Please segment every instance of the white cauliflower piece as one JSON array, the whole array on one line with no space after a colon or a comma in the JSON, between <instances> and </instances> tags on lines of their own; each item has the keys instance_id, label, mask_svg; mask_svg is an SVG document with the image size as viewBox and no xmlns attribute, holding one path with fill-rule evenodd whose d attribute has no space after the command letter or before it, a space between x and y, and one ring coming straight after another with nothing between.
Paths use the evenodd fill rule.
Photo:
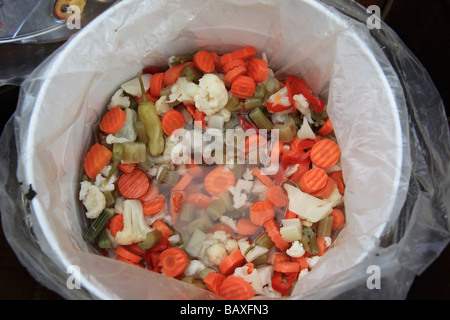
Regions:
<instances>
[{"instance_id":1,"label":"white cauliflower piece","mask_svg":"<svg viewBox=\"0 0 450 320\"><path fill-rule=\"evenodd\" d=\"M215 243L207 247L204 253L205 256L212 265L219 266L222 261L228 256L228 253L225 247L222 243Z\"/></svg>"},{"instance_id":2,"label":"white cauliflower piece","mask_svg":"<svg viewBox=\"0 0 450 320\"><path fill-rule=\"evenodd\" d=\"M231 217L224 215L220 218L220 221L228 226L235 232L239 231L238 230L236 223Z\"/></svg>"},{"instance_id":3,"label":"white cauliflower piece","mask_svg":"<svg viewBox=\"0 0 450 320\"><path fill-rule=\"evenodd\" d=\"M193 276L198 274L206 268L206 266L199 260L191 260L188 265L187 269L184 271L184 275L187 276Z\"/></svg>"},{"instance_id":4,"label":"white cauliflower piece","mask_svg":"<svg viewBox=\"0 0 450 320\"><path fill-rule=\"evenodd\" d=\"M246 169L242 176L245 180L249 180L249 181L253 180L253 175L252 170L251 170L248 168L246 168Z\"/></svg>"},{"instance_id":5,"label":"white cauliflower piece","mask_svg":"<svg viewBox=\"0 0 450 320\"><path fill-rule=\"evenodd\" d=\"M340 205L341 204L343 200L343 196L340 193L338 188L336 186L333 192L325 201L329 202L333 208Z\"/></svg>"},{"instance_id":6,"label":"white cauliflower piece","mask_svg":"<svg viewBox=\"0 0 450 320\"><path fill-rule=\"evenodd\" d=\"M237 249L238 249L238 244L237 240L233 239L227 239L224 244L225 247L228 253L231 253Z\"/></svg>"},{"instance_id":7,"label":"white cauliflower piece","mask_svg":"<svg viewBox=\"0 0 450 320\"><path fill-rule=\"evenodd\" d=\"M311 269L316 265L320 258L320 256L316 256L318 255L314 256L313 256L309 258L307 258L307 263L309 268Z\"/></svg>"},{"instance_id":8,"label":"white cauliflower piece","mask_svg":"<svg viewBox=\"0 0 450 320\"><path fill-rule=\"evenodd\" d=\"M310 126L309 122L308 121L306 116L305 118L304 116L303 121L301 128L298 130L297 135L298 139L300 140L311 139L315 139L316 137L315 133L313 131Z\"/></svg>"},{"instance_id":9,"label":"white cauliflower piece","mask_svg":"<svg viewBox=\"0 0 450 320\"><path fill-rule=\"evenodd\" d=\"M187 104L194 104L195 102L194 97L198 94L199 90L199 86L196 84L187 80L185 77L179 77L176 83L172 85L171 89L171 93L166 103L172 103L176 101L181 102Z\"/></svg>"},{"instance_id":10,"label":"white cauliflower piece","mask_svg":"<svg viewBox=\"0 0 450 320\"><path fill-rule=\"evenodd\" d=\"M243 267L239 267L234 270L234 275L242 278L252 286L255 292L255 294L262 294L263 292L263 285L262 285L260 277L258 273L258 269L256 268L255 267L251 273L247 272L249 271L249 267L247 266L241 266Z\"/></svg>"},{"instance_id":11,"label":"white cauliflower piece","mask_svg":"<svg viewBox=\"0 0 450 320\"><path fill-rule=\"evenodd\" d=\"M223 243L228 239L229 235L225 231L221 230L220 230L213 233L213 239L217 240Z\"/></svg>"},{"instance_id":12,"label":"white cauliflower piece","mask_svg":"<svg viewBox=\"0 0 450 320\"><path fill-rule=\"evenodd\" d=\"M114 191L115 189L115 183L117 179L118 175L118 170L116 170L110 178L107 184L105 186L104 182L110 171L112 167L111 165L107 165L96 177L95 181L95 185L103 192L110 191Z\"/></svg>"},{"instance_id":13,"label":"white cauliflower piece","mask_svg":"<svg viewBox=\"0 0 450 320\"><path fill-rule=\"evenodd\" d=\"M117 214L122 214L123 212L123 202L125 199L126 198L120 196L116 198L114 208L114 213Z\"/></svg>"},{"instance_id":14,"label":"white cauliflower piece","mask_svg":"<svg viewBox=\"0 0 450 320\"><path fill-rule=\"evenodd\" d=\"M231 119L231 112L228 110L224 108L220 110L217 114L221 115L224 119L224 122L229 122Z\"/></svg>"},{"instance_id":15,"label":"white cauliflower piece","mask_svg":"<svg viewBox=\"0 0 450 320\"><path fill-rule=\"evenodd\" d=\"M141 201L128 199L123 201L123 211L124 227L122 231L117 232L116 237L116 241L121 245L132 245L130 244L141 242L145 240L147 233L152 231L152 230L145 221L142 206Z\"/></svg>"},{"instance_id":16,"label":"white cauliflower piece","mask_svg":"<svg viewBox=\"0 0 450 320\"><path fill-rule=\"evenodd\" d=\"M305 251L303 247L303 244L298 241L294 241L289 249L286 250L286 254L290 256L295 258L302 257L305 253Z\"/></svg>"},{"instance_id":17,"label":"white cauliflower piece","mask_svg":"<svg viewBox=\"0 0 450 320\"><path fill-rule=\"evenodd\" d=\"M243 179L239 179L236 184L235 186L230 186L229 189L230 192L233 196L233 206L236 210L237 209L241 208L246 202L248 194L250 193L253 186L253 182L248 180Z\"/></svg>"},{"instance_id":18,"label":"white cauliflower piece","mask_svg":"<svg viewBox=\"0 0 450 320\"><path fill-rule=\"evenodd\" d=\"M112 97L110 103L108 107L110 109L116 107L123 109L130 107L130 101L129 97L125 95L123 90L121 87L120 89L116 91L116 92Z\"/></svg>"},{"instance_id":19,"label":"white cauliflower piece","mask_svg":"<svg viewBox=\"0 0 450 320\"><path fill-rule=\"evenodd\" d=\"M97 186L94 185L87 181L82 181L79 196L79 200L83 201L83 204L87 210L86 213L87 218L92 219L97 218L100 214L106 207L106 199L104 195Z\"/></svg>"},{"instance_id":20,"label":"white cauliflower piece","mask_svg":"<svg viewBox=\"0 0 450 320\"><path fill-rule=\"evenodd\" d=\"M303 94L298 94L293 96L294 104L297 110L303 114L304 115L306 115L310 113L311 112L309 107L310 107L309 103Z\"/></svg>"},{"instance_id":21,"label":"white cauliflower piece","mask_svg":"<svg viewBox=\"0 0 450 320\"><path fill-rule=\"evenodd\" d=\"M155 108L158 115L160 116L162 115L171 109L172 109L167 102L165 96L161 96L155 103Z\"/></svg>"},{"instance_id":22,"label":"white cauliflower piece","mask_svg":"<svg viewBox=\"0 0 450 320\"><path fill-rule=\"evenodd\" d=\"M290 102L288 94L287 87L286 86L269 96L269 97L266 102L271 103L275 105L279 105L286 106L286 107L291 106L291 102ZM291 111L291 109L287 109L287 110L276 113L285 114L289 114Z\"/></svg>"},{"instance_id":23,"label":"white cauliflower piece","mask_svg":"<svg viewBox=\"0 0 450 320\"><path fill-rule=\"evenodd\" d=\"M228 101L228 92L222 80L216 75L210 73L206 73L199 81L199 88L198 93L194 97L195 104L198 109L203 112L208 116L210 116L224 108Z\"/></svg>"},{"instance_id":24,"label":"white cauliflower piece","mask_svg":"<svg viewBox=\"0 0 450 320\"><path fill-rule=\"evenodd\" d=\"M298 276L298 280L299 280L305 277L309 272L308 268L306 268L302 270L301 271Z\"/></svg>"}]
</instances>

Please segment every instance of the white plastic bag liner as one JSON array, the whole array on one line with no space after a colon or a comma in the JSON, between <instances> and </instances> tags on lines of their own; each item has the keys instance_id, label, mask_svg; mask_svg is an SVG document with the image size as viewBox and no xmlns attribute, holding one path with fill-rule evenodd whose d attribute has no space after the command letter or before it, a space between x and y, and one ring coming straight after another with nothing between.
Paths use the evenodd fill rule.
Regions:
<instances>
[{"instance_id":1,"label":"white plastic bag liner","mask_svg":"<svg viewBox=\"0 0 450 320\"><path fill-rule=\"evenodd\" d=\"M398 75L398 66L393 66L386 47L382 48L363 22L358 21L362 11L347 1L336 2L343 14L331 6L315 0L238 0L184 0L174 1L128 0L116 4L83 29L30 75L23 85L17 113L2 138L13 149L3 152L2 189L2 220L8 239L22 262L37 280L67 298L126 299L213 299L218 297L211 293L182 282L99 255L81 236L87 225L78 197L84 155L94 139L94 129L117 87L148 65L165 65L168 57L204 49L224 53L245 46L253 45L259 54L266 53L271 66L279 77L295 74L305 79L315 93L328 102L328 109L342 153L341 159L346 185L345 199L347 226L340 234L335 245L319 261L315 267L294 289L291 299L328 299L338 297L364 297L403 298L409 288L411 276L422 271L428 265L419 259L408 265L412 253L400 250L414 245L416 237L405 244L400 243L404 232L394 234L398 227L411 225L410 217L419 201L420 194L411 192L412 180L410 146L416 147L417 137L411 142L411 107L416 110L403 74ZM442 218L442 224L428 228L423 236L422 251L435 258L448 240L448 218ZM418 213L441 216L448 208L448 167L441 163L437 168L446 178L432 183L447 187L436 195L441 204L437 211L430 202L421 202L423 209ZM385 280L382 290L370 290L366 283L369 265L378 265ZM426 73L404 49L400 57L410 63L414 72ZM430 151L437 160L443 152L448 155L448 144ZM18 230L14 223L18 218L24 234L19 236L6 229ZM428 231L437 229L440 237L430 244ZM81 279L81 290L70 289L74 279ZM442 103L432 84L430 91L437 104ZM384 23L382 32L392 40L393 34ZM29 185L37 194L29 201L23 201L25 194L30 200ZM26 212L19 217L11 215L15 211ZM17 146L17 163L14 154L14 141ZM417 99L428 99L429 91ZM441 136L449 135L442 129ZM409 202L404 202L409 191ZM27 241L19 243L22 236ZM397 41L397 48L404 48ZM17 168L17 176L11 175Z\"/></svg>"}]
</instances>

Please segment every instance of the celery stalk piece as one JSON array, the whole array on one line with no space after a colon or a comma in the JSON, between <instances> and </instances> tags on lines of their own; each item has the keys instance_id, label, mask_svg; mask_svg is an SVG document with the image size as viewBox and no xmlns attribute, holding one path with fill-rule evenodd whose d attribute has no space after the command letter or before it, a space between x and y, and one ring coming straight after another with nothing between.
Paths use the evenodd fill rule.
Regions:
<instances>
[{"instance_id":1,"label":"celery stalk piece","mask_svg":"<svg viewBox=\"0 0 450 320\"><path fill-rule=\"evenodd\" d=\"M110 219L114 214L114 210L111 208L107 208L102 211L102 212L92 223L88 229L84 232L82 236L84 241L88 242L93 241L100 233L105 227L105 226Z\"/></svg>"}]
</instances>

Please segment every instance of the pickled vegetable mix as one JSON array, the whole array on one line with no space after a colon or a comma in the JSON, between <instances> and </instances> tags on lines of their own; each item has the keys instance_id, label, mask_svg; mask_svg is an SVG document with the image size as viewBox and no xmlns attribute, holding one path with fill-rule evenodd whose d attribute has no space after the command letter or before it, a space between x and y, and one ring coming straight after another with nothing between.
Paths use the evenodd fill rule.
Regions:
<instances>
[{"instance_id":1,"label":"pickled vegetable mix","mask_svg":"<svg viewBox=\"0 0 450 320\"><path fill-rule=\"evenodd\" d=\"M99 123L96 139L84 158L84 176L80 184L79 198L90 225L82 236L105 256L186 282L227 299L250 299L256 296L279 298L288 296L327 251L331 249L338 234L345 225L344 191L345 187L340 161L341 154L325 102L310 90L307 83L297 75L292 74L285 78L277 78L269 65L265 54L258 55L254 47L246 47L221 55L205 50L168 58L168 66L149 66L118 88L111 98Z\"/></svg>"}]
</instances>

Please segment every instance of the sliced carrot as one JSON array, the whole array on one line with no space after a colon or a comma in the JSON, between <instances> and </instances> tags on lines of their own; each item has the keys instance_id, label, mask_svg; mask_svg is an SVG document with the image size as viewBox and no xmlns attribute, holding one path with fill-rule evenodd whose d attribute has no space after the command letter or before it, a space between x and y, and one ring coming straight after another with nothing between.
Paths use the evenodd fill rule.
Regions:
<instances>
[{"instance_id":1,"label":"sliced carrot","mask_svg":"<svg viewBox=\"0 0 450 320\"><path fill-rule=\"evenodd\" d=\"M143 214L149 216L147 215L152 215L156 214L160 212L164 209L165 205L165 197L162 195L158 195L158 196L151 200L145 201L141 201L143 210Z\"/></svg>"},{"instance_id":2,"label":"sliced carrot","mask_svg":"<svg viewBox=\"0 0 450 320\"><path fill-rule=\"evenodd\" d=\"M251 77L243 75L240 75L236 77L232 83L231 87L231 91L235 97L242 99L246 99L253 96L255 92L256 86L255 82Z\"/></svg>"},{"instance_id":3,"label":"sliced carrot","mask_svg":"<svg viewBox=\"0 0 450 320\"><path fill-rule=\"evenodd\" d=\"M231 70L237 67L242 66L246 67L246 64L244 60L240 59L236 59L229 62L224 65L223 66L223 70L226 74L227 73Z\"/></svg>"},{"instance_id":4,"label":"sliced carrot","mask_svg":"<svg viewBox=\"0 0 450 320\"><path fill-rule=\"evenodd\" d=\"M334 171L330 173L329 172L329 176L333 178L335 180L337 188L338 188L339 192L341 195L344 194L345 186L343 180L342 170L338 170L340 171Z\"/></svg>"},{"instance_id":5,"label":"sliced carrot","mask_svg":"<svg viewBox=\"0 0 450 320\"><path fill-rule=\"evenodd\" d=\"M200 50L194 54L193 61L196 68L203 72L210 72L214 71L215 67L215 63L214 56L209 52L204 50Z\"/></svg>"},{"instance_id":6,"label":"sliced carrot","mask_svg":"<svg viewBox=\"0 0 450 320\"><path fill-rule=\"evenodd\" d=\"M345 220L345 216L343 212L340 209L334 208L331 214L333 217L333 221L332 228L334 229L338 228L343 225Z\"/></svg>"},{"instance_id":7,"label":"sliced carrot","mask_svg":"<svg viewBox=\"0 0 450 320\"><path fill-rule=\"evenodd\" d=\"M319 168L313 168L309 170L302 176L302 177L299 182L299 186L302 191L310 194L316 192L325 186L328 180L328 176L327 174L323 169Z\"/></svg>"},{"instance_id":8,"label":"sliced carrot","mask_svg":"<svg viewBox=\"0 0 450 320\"><path fill-rule=\"evenodd\" d=\"M333 127L330 118L327 118L325 121L324 125L319 129L318 134L322 136L326 136L327 135L333 131Z\"/></svg>"},{"instance_id":9,"label":"sliced carrot","mask_svg":"<svg viewBox=\"0 0 450 320\"><path fill-rule=\"evenodd\" d=\"M173 188L173 191L182 191L190 184L193 179L193 175L192 177L189 173L186 173L177 183Z\"/></svg>"},{"instance_id":10,"label":"sliced carrot","mask_svg":"<svg viewBox=\"0 0 450 320\"><path fill-rule=\"evenodd\" d=\"M152 225L152 227L160 231L162 231L160 232L168 237L170 237L174 232L163 220L157 219Z\"/></svg>"},{"instance_id":11,"label":"sliced carrot","mask_svg":"<svg viewBox=\"0 0 450 320\"><path fill-rule=\"evenodd\" d=\"M112 152L107 148L99 143L95 143L90 149L87 153L84 160L84 169L86 173L89 178L94 179L109 162L112 157Z\"/></svg>"},{"instance_id":12,"label":"sliced carrot","mask_svg":"<svg viewBox=\"0 0 450 320\"><path fill-rule=\"evenodd\" d=\"M313 164L320 168L328 168L334 165L338 162L340 155L340 150L338 145L333 141L329 139L323 139L317 142L316 142L314 146L312 147L310 157Z\"/></svg>"},{"instance_id":13,"label":"sliced carrot","mask_svg":"<svg viewBox=\"0 0 450 320\"><path fill-rule=\"evenodd\" d=\"M126 263L136 266L143 268L145 267L140 263L136 263L123 257L119 255L116 258L117 261L125 262Z\"/></svg>"},{"instance_id":14,"label":"sliced carrot","mask_svg":"<svg viewBox=\"0 0 450 320\"><path fill-rule=\"evenodd\" d=\"M234 275L230 275L224 279L221 284L219 288L219 295L227 300L248 300L252 298L255 294L252 285L242 278Z\"/></svg>"},{"instance_id":15,"label":"sliced carrot","mask_svg":"<svg viewBox=\"0 0 450 320\"><path fill-rule=\"evenodd\" d=\"M310 194L313 196L320 199L326 199L330 197L334 191L336 186L335 180L333 178L329 177L328 176L326 185L319 190Z\"/></svg>"},{"instance_id":16,"label":"sliced carrot","mask_svg":"<svg viewBox=\"0 0 450 320\"><path fill-rule=\"evenodd\" d=\"M229 62L236 59L240 59L246 61L252 58L256 54L256 50L253 46L249 46L244 48L238 49L230 53L225 54L221 57L222 65L224 65Z\"/></svg>"},{"instance_id":17,"label":"sliced carrot","mask_svg":"<svg viewBox=\"0 0 450 320\"><path fill-rule=\"evenodd\" d=\"M124 225L123 214L119 214L114 216L110 219L109 224L110 234L114 237L116 236L117 232L122 231L124 227Z\"/></svg>"},{"instance_id":18,"label":"sliced carrot","mask_svg":"<svg viewBox=\"0 0 450 320\"><path fill-rule=\"evenodd\" d=\"M229 186L234 186L236 182L235 180L235 176L233 172L227 168L223 166L214 169L207 174L204 180L204 187L207 192L213 196L218 196L224 192L228 192Z\"/></svg>"},{"instance_id":19,"label":"sliced carrot","mask_svg":"<svg viewBox=\"0 0 450 320\"><path fill-rule=\"evenodd\" d=\"M150 86L149 91L150 89L150 94L155 97L158 98L162 95L160 95L161 90L165 87L164 80L164 73L162 72L158 73L156 73L151 76L150 81Z\"/></svg>"},{"instance_id":20,"label":"sliced carrot","mask_svg":"<svg viewBox=\"0 0 450 320\"><path fill-rule=\"evenodd\" d=\"M219 295L227 300L247 300L253 298L255 293L252 285L246 281L242 278L234 275L230 275L223 280L219 288Z\"/></svg>"},{"instance_id":21,"label":"sliced carrot","mask_svg":"<svg viewBox=\"0 0 450 320\"><path fill-rule=\"evenodd\" d=\"M258 201L254 203L253 203L250 208L250 218L251 222L258 226L263 226L266 221L273 220L275 215L274 210L271 204L265 201Z\"/></svg>"},{"instance_id":22,"label":"sliced carrot","mask_svg":"<svg viewBox=\"0 0 450 320\"><path fill-rule=\"evenodd\" d=\"M286 251L290 246L290 244L284 240L281 236L280 232L280 228L277 222L273 219L265 222L263 226L266 230L266 231L274 243L276 247L283 251Z\"/></svg>"},{"instance_id":23,"label":"sliced carrot","mask_svg":"<svg viewBox=\"0 0 450 320\"><path fill-rule=\"evenodd\" d=\"M134 170L135 169L137 164L135 163L120 163L118 166L119 170L125 173L128 173Z\"/></svg>"},{"instance_id":24,"label":"sliced carrot","mask_svg":"<svg viewBox=\"0 0 450 320\"><path fill-rule=\"evenodd\" d=\"M205 113L197 109L196 109L193 118L194 116L194 125L202 129L206 129L206 123L205 119L206 115Z\"/></svg>"},{"instance_id":25,"label":"sliced carrot","mask_svg":"<svg viewBox=\"0 0 450 320\"><path fill-rule=\"evenodd\" d=\"M149 188L150 184L149 178L147 176L141 169L136 169L131 172L127 173L123 173L119 178L118 183L118 190L122 196L128 199L138 199L144 195L145 195Z\"/></svg>"},{"instance_id":26,"label":"sliced carrot","mask_svg":"<svg viewBox=\"0 0 450 320\"><path fill-rule=\"evenodd\" d=\"M284 214L284 219L290 219L297 218L298 216L297 214L293 212L288 209L287 208L285 215Z\"/></svg>"},{"instance_id":27,"label":"sliced carrot","mask_svg":"<svg viewBox=\"0 0 450 320\"><path fill-rule=\"evenodd\" d=\"M171 67L167 70L164 72L164 76L163 81L165 86L168 86L177 82L178 79L184 68L184 67L189 66L194 66L194 62L188 62L176 65L175 65Z\"/></svg>"},{"instance_id":28,"label":"sliced carrot","mask_svg":"<svg viewBox=\"0 0 450 320\"><path fill-rule=\"evenodd\" d=\"M217 72L222 72L223 70L223 66L221 60L221 58L217 53L213 52L211 53L214 59L215 68Z\"/></svg>"},{"instance_id":29,"label":"sliced carrot","mask_svg":"<svg viewBox=\"0 0 450 320\"><path fill-rule=\"evenodd\" d=\"M321 256L327 251L327 247L325 237L317 237L317 243L319 251L319 256Z\"/></svg>"},{"instance_id":30,"label":"sliced carrot","mask_svg":"<svg viewBox=\"0 0 450 320\"><path fill-rule=\"evenodd\" d=\"M150 185L147 192L141 197L138 199L142 202L144 202L149 201L154 199L159 195L159 191L157 186L153 183L150 183Z\"/></svg>"},{"instance_id":31,"label":"sliced carrot","mask_svg":"<svg viewBox=\"0 0 450 320\"><path fill-rule=\"evenodd\" d=\"M252 170L253 175L255 176L268 187L275 185L275 183L271 180L269 176L263 174L259 168L255 167Z\"/></svg>"},{"instance_id":32,"label":"sliced carrot","mask_svg":"<svg viewBox=\"0 0 450 320\"><path fill-rule=\"evenodd\" d=\"M118 255L134 263L138 263L142 261L143 259L143 257L142 256L132 252L124 247L123 246L119 246L115 251Z\"/></svg>"},{"instance_id":33,"label":"sliced carrot","mask_svg":"<svg viewBox=\"0 0 450 320\"><path fill-rule=\"evenodd\" d=\"M312 161L308 158L300 162L296 172L291 176L288 179L295 183L298 183L304 174L310 169L311 162Z\"/></svg>"},{"instance_id":34,"label":"sliced carrot","mask_svg":"<svg viewBox=\"0 0 450 320\"><path fill-rule=\"evenodd\" d=\"M279 262L274 265L274 269L273 270L277 272L287 273L291 273L300 272L300 265L298 262L294 261L282 261L284 262Z\"/></svg>"},{"instance_id":35,"label":"sliced carrot","mask_svg":"<svg viewBox=\"0 0 450 320\"><path fill-rule=\"evenodd\" d=\"M196 109L197 110L195 106L190 104L184 104L185 107L188 112L194 117L195 113Z\"/></svg>"},{"instance_id":36,"label":"sliced carrot","mask_svg":"<svg viewBox=\"0 0 450 320\"><path fill-rule=\"evenodd\" d=\"M261 59L255 58L254 58L247 62L247 75L253 79L256 83L259 83L264 82L267 77L269 70L267 61Z\"/></svg>"},{"instance_id":37,"label":"sliced carrot","mask_svg":"<svg viewBox=\"0 0 450 320\"><path fill-rule=\"evenodd\" d=\"M279 185L275 185L273 186L272 186L267 189L265 195L267 203L268 202L273 206L277 208L281 208L288 204L289 199L286 193Z\"/></svg>"},{"instance_id":38,"label":"sliced carrot","mask_svg":"<svg viewBox=\"0 0 450 320\"><path fill-rule=\"evenodd\" d=\"M232 69L227 72L223 80L225 83L232 84L238 76L244 75L247 71L247 70L246 66L239 66L237 67Z\"/></svg>"},{"instance_id":39,"label":"sliced carrot","mask_svg":"<svg viewBox=\"0 0 450 320\"><path fill-rule=\"evenodd\" d=\"M232 273L233 273L236 268L242 266L246 261L245 257L241 253L240 249L237 249L234 251L225 258L220 264L218 268L220 273L226 276L231 274Z\"/></svg>"},{"instance_id":40,"label":"sliced carrot","mask_svg":"<svg viewBox=\"0 0 450 320\"><path fill-rule=\"evenodd\" d=\"M100 129L104 132L108 134L113 134L118 132L123 126L126 120L126 116L125 111L118 107L114 107L105 113L100 123Z\"/></svg>"},{"instance_id":41,"label":"sliced carrot","mask_svg":"<svg viewBox=\"0 0 450 320\"><path fill-rule=\"evenodd\" d=\"M292 260L297 262L298 264L299 262L300 270L300 271L308 268L308 264L307 259L305 255L304 255L300 257L293 257Z\"/></svg>"},{"instance_id":42,"label":"sliced carrot","mask_svg":"<svg viewBox=\"0 0 450 320\"><path fill-rule=\"evenodd\" d=\"M242 218L238 220L236 224L237 228L237 233L241 235L249 235L247 236L253 235L259 231L260 230L260 226L256 225L250 221L251 220L244 218Z\"/></svg>"},{"instance_id":43,"label":"sliced carrot","mask_svg":"<svg viewBox=\"0 0 450 320\"><path fill-rule=\"evenodd\" d=\"M139 255L144 256L145 252L145 250L141 249L136 243L134 244L133 244L125 246L126 249L131 251Z\"/></svg>"},{"instance_id":44,"label":"sliced carrot","mask_svg":"<svg viewBox=\"0 0 450 320\"><path fill-rule=\"evenodd\" d=\"M185 120L183 116L179 111L172 109L164 113L164 114L161 119L161 123L164 133L168 136L172 135L175 130L183 128L185 123Z\"/></svg>"},{"instance_id":45,"label":"sliced carrot","mask_svg":"<svg viewBox=\"0 0 450 320\"><path fill-rule=\"evenodd\" d=\"M203 280L207 287L210 291L216 294L219 294L219 288L221 284L225 279L227 277L222 274L215 272L211 272L207 274L207 275Z\"/></svg>"},{"instance_id":46,"label":"sliced carrot","mask_svg":"<svg viewBox=\"0 0 450 320\"><path fill-rule=\"evenodd\" d=\"M286 262L291 261L291 259L286 253L282 252L275 252L270 256L269 263L273 265L274 265L281 262Z\"/></svg>"},{"instance_id":47,"label":"sliced carrot","mask_svg":"<svg viewBox=\"0 0 450 320\"><path fill-rule=\"evenodd\" d=\"M194 193L192 194L191 194L187 197L186 202L193 205L197 208L200 209L204 209L208 207L213 201L214 200L210 197L202 193Z\"/></svg>"},{"instance_id":48,"label":"sliced carrot","mask_svg":"<svg viewBox=\"0 0 450 320\"><path fill-rule=\"evenodd\" d=\"M170 197L170 214L172 219L172 223L175 224L178 222L179 216L181 212L181 209L184 203L185 199L185 192L183 191L172 191Z\"/></svg>"},{"instance_id":49,"label":"sliced carrot","mask_svg":"<svg viewBox=\"0 0 450 320\"><path fill-rule=\"evenodd\" d=\"M161 268L161 272L167 276L172 277L176 277L182 275L187 268L189 263L189 258L187 254L182 249L175 247L170 247L161 252L159 258L160 260L158 264Z\"/></svg>"}]
</instances>

